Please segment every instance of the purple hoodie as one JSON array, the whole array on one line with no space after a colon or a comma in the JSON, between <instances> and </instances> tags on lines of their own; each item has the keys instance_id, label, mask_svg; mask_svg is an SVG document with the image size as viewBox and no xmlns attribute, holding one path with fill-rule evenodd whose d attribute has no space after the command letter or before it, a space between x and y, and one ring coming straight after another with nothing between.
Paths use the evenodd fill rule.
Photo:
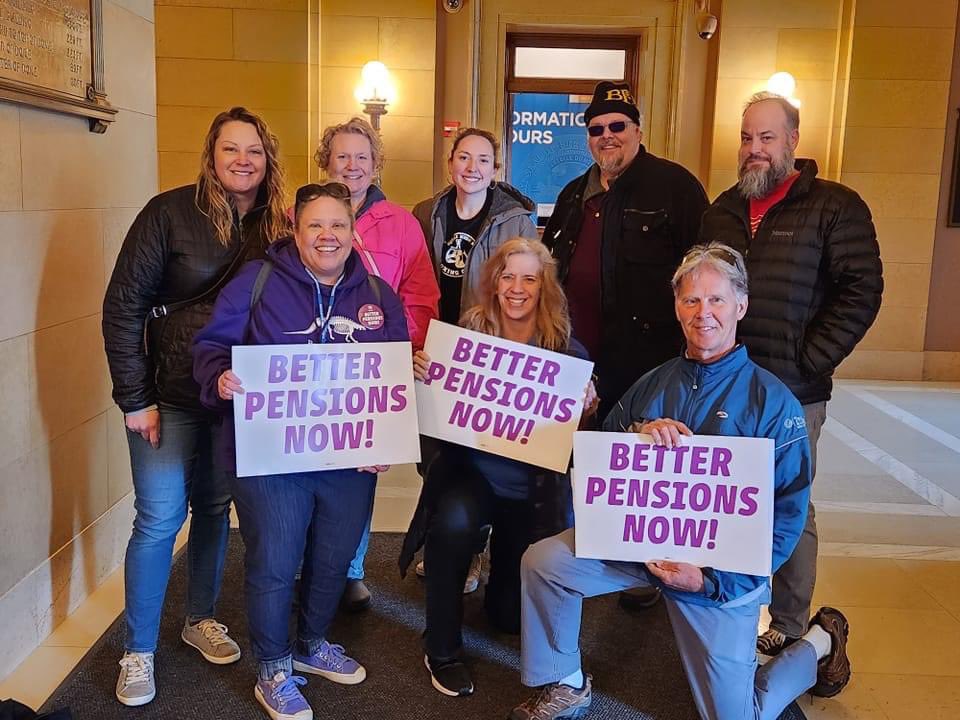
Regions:
<instances>
[{"instance_id":1,"label":"purple hoodie","mask_svg":"<svg viewBox=\"0 0 960 720\"><path fill-rule=\"evenodd\" d=\"M400 299L386 282L376 277L370 277L354 250L348 255L343 276L334 291L334 303L325 332L317 325L320 312L317 285L302 263L293 238L279 240L268 248L267 254L274 264L255 307L251 310L252 290L263 261L254 261L246 264L218 295L210 321L195 337L193 346L194 376L201 388L201 402L205 406L223 413L232 413L232 401L221 400L217 392L217 383L221 374L231 366L231 348L235 345L256 345L343 342L372 342L405 341L409 339L405 315ZM329 302L330 289L320 285L325 301ZM379 286L379 294L372 284Z\"/></svg>"}]
</instances>

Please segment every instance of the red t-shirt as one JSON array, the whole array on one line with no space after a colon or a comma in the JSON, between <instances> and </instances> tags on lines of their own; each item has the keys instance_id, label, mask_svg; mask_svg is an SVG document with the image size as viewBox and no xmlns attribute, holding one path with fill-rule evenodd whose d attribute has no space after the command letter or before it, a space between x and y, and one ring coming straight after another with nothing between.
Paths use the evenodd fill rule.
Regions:
<instances>
[{"instance_id":1,"label":"red t-shirt","mask_svg":"<svg viewBox=\"0 0 960 720\"><path fill-rule=\"evenodd\" d=\"M799 176L799 173L794 173L788 177L767 196L759 199L751 199L749 205L749 215L751 236L755 236L758 226L769 209L784 198L792 185Z\"/></svg>"},{"instance_id":2,"label":"red t-shirt","mask_svg":"<svg viewBox=\"0 0 960 720\"><path fill-rule=\"evenodd\" d=\"M601 264L602 206L605 193L599 193L584 202L583 220L569 267L565 285L571 319L573 334L585 347L591 358L597 358L600 350L601 332Z\"/></svg>"}]
</instances>

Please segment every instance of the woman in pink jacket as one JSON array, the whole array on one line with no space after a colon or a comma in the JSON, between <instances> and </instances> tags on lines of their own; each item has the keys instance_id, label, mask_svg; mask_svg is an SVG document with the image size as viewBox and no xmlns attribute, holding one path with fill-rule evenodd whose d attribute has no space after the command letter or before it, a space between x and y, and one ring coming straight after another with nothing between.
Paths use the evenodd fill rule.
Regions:
<instances>
[{"instance_id":1,"label":"woman in pink jacket","mask_svg":"<svg viewBox=\"0 0 960 720\"><path fill-rule=\"evenodd\" d=\"M422 349L430 319L437 318L440 293L429 252L419 223L409 211L387 200L381 189L374 183L382 169L384 160L382 143L377 133L365 119L354 117L347 122L325 128L314 160L329 179L345 184L350 189L352 205L356 216L354 245L368 272L382 278L397 292L403 304L413 350ZM367 608L372 598L364 583L364 561L369 540L370 518L348 573L348 580L342 600L343 609L358 611Z\"/></svg>"}]
</instances>

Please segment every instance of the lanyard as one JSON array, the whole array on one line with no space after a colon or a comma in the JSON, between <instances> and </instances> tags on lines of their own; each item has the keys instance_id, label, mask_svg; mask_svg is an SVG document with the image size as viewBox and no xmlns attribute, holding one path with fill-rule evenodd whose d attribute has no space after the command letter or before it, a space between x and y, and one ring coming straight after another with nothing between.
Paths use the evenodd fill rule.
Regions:
<instances>
[{"instance_id":1,"label":"lanyard","mask_svg":"<svg viewBox=\"0 0 960 720\"><path fill-rule=\"evenodd\" d=\"M314 282L315 286L318 306L317 328L321 330L320 342L323 343L330 340L329 324L334 306L336 292L344 276L342 273L331 290L329 301L326 308L324 306L324 301L320 282L307 267L303 267Z\"/></svg>"}]
</instances>

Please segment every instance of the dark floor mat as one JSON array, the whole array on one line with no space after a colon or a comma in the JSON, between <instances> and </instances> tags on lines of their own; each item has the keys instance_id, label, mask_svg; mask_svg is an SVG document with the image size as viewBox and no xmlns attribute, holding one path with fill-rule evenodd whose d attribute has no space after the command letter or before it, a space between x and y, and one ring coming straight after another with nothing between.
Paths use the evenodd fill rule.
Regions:
<instances>
[{"instance_id":1,"label":"dark floor mat","mask_svg":"<svg viewBox=\"0 0 960 720\"><path fill-rule=\"evenodd\" d=\"M341 686L313 677L303 691L318 718L353 720L376 718L403 720L487 720L504 717L531 692L519 683L519 639L493 632L482 613L482 590L465 598L465 645L477 692L469 698L447 698L433 690L423 663L420 635L423 627L423 585L411 572L402 582L395 566L402 535L374 533L367 559L367 583L375 598L370 610L358 616L340 615L330 633L330 640L341 644L368 669L368 679L359 686ZM184 608L184 556L176 561L167 597L156 662L157 698L147 706L129 709L116 702L114 690L125 630L121 617L45 704L45 710L69 705L76 720L131 718L138 720L208 720L212 718L266 718L253 696L256 669L250 653L242 594L242 540L233 532L217 617L240 643L245 657L232 666L213 666L179 640ZM594 676L594 699L590 717L614 720L696 720L697 714L683 673L663 603L643 614L628 614L619 608L614 595L586 601L582 639L585 666ZM804 720L795 703L781 716L781 720Z\"/></svg>"}]
</instances>

